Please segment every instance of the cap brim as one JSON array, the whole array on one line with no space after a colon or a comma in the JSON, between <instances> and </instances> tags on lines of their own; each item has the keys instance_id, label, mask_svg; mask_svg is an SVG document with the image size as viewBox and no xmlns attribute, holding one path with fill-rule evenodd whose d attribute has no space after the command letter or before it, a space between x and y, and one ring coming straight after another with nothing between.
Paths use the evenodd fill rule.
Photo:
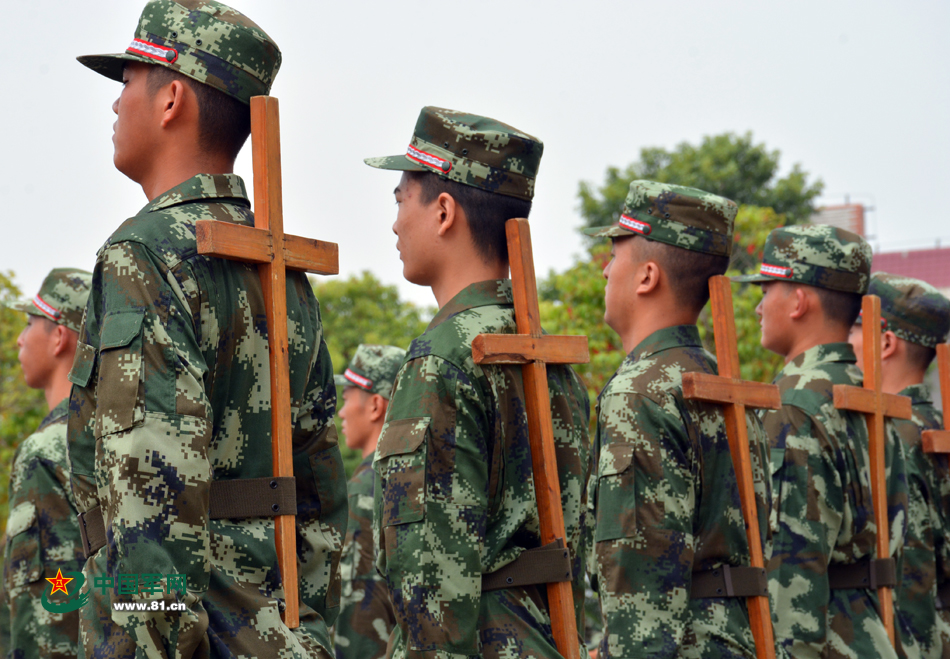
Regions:
<instances>
[{"instance_id":1,"label":"cap brim","mask_svg":"<svg viewBox=\"0 0 950 659\"><path fill-rule=\"evenodd\" d=\"M76 57L79 62L90 69L106 77L116 81L121 82L124 67L126 62L132 61L150 63L155 63L128 53L117 53L113 54L91 55Z\"/></svg>"},{"instance_id":2,"label":"cap brim","mask_svg":"<svg viewBox=\"0 0 950 659\"><path fill-rule=\"evenodd\" d=\"M369 158L363 160L369 166L382 169L402 171L433 171L411 160L404 155L396 155L392 156Z\"/></svg>"},{"instance_id":3,"label":"cap brim","mask_svg":"<svg viewBox=\"0 0 950 659\"><path fill-rule=\"evenodd\" d=\"M30 299L22 299L13 301L0 303L3 306L12 310L18 311L36 316L45 316Z\"/></svg>"},{"instance_id":4,"label":"cap brim","mask_svg":"<svg viewBox=\"0 0 950 659\"><path fill-rule=\"evenodd\" d=\"M758 284L770 281L786 281L785 279L763 275L759 273L752 274L736 276L731 278L731 281L739 283L754 283Z\"/></svg>"},{"instance_id":5,"label":"cap brim","mask_svg":"<svg viewBox=\"0 0 950 659\"><path fill-rule=\"evenodd\" d=\"M635 235L642 235L626 229L618 225L609 225L611 226L606 226L583 229L582 232L587 235L593 237L619 237Z\"/></svg>"},{"instance_id":6,"label":"cap brim","mask_svg":"<svg viewBox=\"0 0 950 659\"><path fill-rule=\"evenodd\" d=\"M347 380L345 376L341 374L335 374L334 379L335 385L341 387L352 386L356 386Z\"/></svg>"}]
</instances>

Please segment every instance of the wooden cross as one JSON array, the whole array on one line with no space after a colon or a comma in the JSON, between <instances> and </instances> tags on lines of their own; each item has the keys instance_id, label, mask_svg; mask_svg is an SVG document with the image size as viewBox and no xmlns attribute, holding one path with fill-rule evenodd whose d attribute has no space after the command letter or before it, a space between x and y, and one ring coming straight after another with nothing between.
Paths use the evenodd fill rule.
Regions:
<instances>
[{"instance_id":1,"label":"wooden cross","mask_svg":"<svg viewBox=\"0 0 950 659\"><path fill-rule=\"evenodd\" d=\"M532 466L540 523L541 547L559 539L567 546L552 426L546 364L588 363L589 359L587 336L542 336L536 282L528 219L508 219L506 227L516 322L518 334L478 335L472 342L473 360L479 364L522 364ZM578 637L571 580L547 584L552 630L558 650L565 659L579 659Z\"/></svg>"},{"instance_id":2,"label":"wooden cross","mask_svg":"<svg viewBox=\"0 0 950 659\"><path fill-rule=\"evenodd\" d=\"M683 373L683 398L701 400L722 405L730 451L739 490L741 508L746 528L751 567L765 569L755 494L746 417L746 407L776 409L781 407L780 391L776 385L741 380L730 278L720 275L709 279L710 298L719 375L695 372ZM747 597L747 605L758 659L775 659L775 643L767 590L758 596Z\"/></svg>"},{"instance_id":3,"label":"wooden cross","mask_svg":"<svg viewBox=\"0 0 950 659\"><path fill-rule=\"evenodd\" d=\"M834 406L838 409L860 412L865 415L868 428L872 500L877 530L877 554L879 559L889 558L889 526L885 456L887 439L885 433L885 417L910 419L912 415L911 401L908 397L884 393L882 389L882 358L880 297L873 295L865 295L862 302L863 359L864 380L862 388L849 385L833 385ZM893 646L896 642L892 587L880 586L878 590L881 607L881 617Z\"/></svg>"},{"instance_id":4,"label":"wooden cross","mask_svg":"<svg viewBox=\"0 0 950 659\"><path fill-rule=\"evenodd\" d=\"M925 453L950 454L950 345L944 343L937 346L938 373L944 423L944 430L927 430L922 433L922 446Z\"/></svg>"},{"instance_id":5,"label":"wooden cross","mask_svg":"<svg viewBox=\"0 0 950 659\"><path fill-rule=\"evenodd\" d=\"M250 227L221 221L203 220L197 222L196 232L199 254L258 264L265 306L270 360L272 455L274 477L293 477L292 448L292 432L286 290L286 269L325 274L339 273L337 244L308 239L285 234L283 229L278 100L272 97L256 96L251 99L251 134L253 159L255 227ZM292 629L299 626L295 514L275 516L275 541L286 606L282 614L285 623Z\"/></svg>"}]
</instances>

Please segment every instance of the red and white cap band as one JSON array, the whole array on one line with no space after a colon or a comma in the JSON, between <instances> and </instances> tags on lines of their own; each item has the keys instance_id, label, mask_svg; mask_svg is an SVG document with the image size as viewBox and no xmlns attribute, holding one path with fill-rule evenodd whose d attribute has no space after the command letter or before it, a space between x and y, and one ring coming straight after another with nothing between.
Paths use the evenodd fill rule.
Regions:
<instances>
[{"instance_id":1,"label":"red and white cap band","mask_svg":"<svg viewBox=\"0 0 950 659\"><path fill-rule=\"evenodd\" d=\"M783 278L787 278L791 277L793 272L791 267L778 266L762 263L760 270L760 274L765 275Z\"/></svg>"},{"instance_id":2,"label":"red and white cap band","mask_svg":"<svg viewBox=\"0 0 950 659\"><path fill-rule=\"evenodd\" d=\"M629 230L645 235L651 234L652 228L650 224L622 214L619 221L620 226Z\"/></svg>"},{"instance_id":3,"label":"red and white cap band","mask_svg":"<svg viewBox=\"0 0 950 659\"><path fill-rule=\"evenodd\" d=\"M420 150L409 144L407 151L406 157L421 164L431 167L441 173L446 173L451 170L452 164L447 160Z\"/></svg>"},{"instance_id":4,"label":"red and white cap band","mask_svg":"<svg viewBox=\"0 0 950 659\"><path fill-rule=\"evenodd\" d=\"M367 390L371 388L373 383L371 380L360 375L348 368L345 370L344 377L355 384Z\"/></svg>"},{"instance_id":5,"label":"red and white cap band","mask_svg":"<svg viewBox=\"0 0 950 659\"><path fill-rule=\"evenodd\" d=\"M38 295L36 295L33 301L34 305L38 308L45 314L57 320L61 316L61 312L47 303Z\"/></svg>"},{"instance_id":6,"label":"red and white cap band","mask_svg":"<svg viewBox=\"0 0 950 659\"><path fill-rule=\"evenodd\" d=\"M174 49L169 47L156 44L135 38L127 49L127 51L167 63L173 63L178 57L178 52ZM171 59L167 58L169 53L174 54Z\"/></svg>"}]
</instances>

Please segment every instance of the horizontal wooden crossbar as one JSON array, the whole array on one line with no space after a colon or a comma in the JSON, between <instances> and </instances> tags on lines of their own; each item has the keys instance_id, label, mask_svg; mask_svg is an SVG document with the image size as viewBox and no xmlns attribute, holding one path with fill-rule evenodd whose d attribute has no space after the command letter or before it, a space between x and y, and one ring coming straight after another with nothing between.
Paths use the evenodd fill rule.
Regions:
<instances>
[{"instance_id":1,"label":"horizontal wooden crossbar","mask_svg":"<svg viewBox=\"0 0 950 659\"><path fill-rule=\"evenodd\" d=\"M877 395L873 390L849 385L833 385L834 406L839 409L844 409L869 414L877 413ZM884 417L907 419L912 418L912 405L909 397L892 394L882 394L883 412Z\"/></svg>"},{"instance_id":2,"label":"horizontal wooden crossbar","mask_svg":"<svg viewBox=\"0 0 950 659\"><path fill-rule=\"evenodd\" d=\"M292 270L305 271L316 274L329 275L339 273L339 251L338 244L300 237L292 235L285 235L285 251L286 267Z\"/></svg>"},{"instance_id":3,"label":"horizontal wooden crossbar","mask_svg":"<svg viewBox=\"0 0 950 659\"><path fill-rule=\"evenodd\" d=\"M683 394L685 399L696 399L723 404L743 404L748 407L756 408L779 409L781 405L780 393L778 387L774 385L734 379L706 373L691 372L683 374Z\"/></svg>"},{"instance_id":4,"label":"horizontal wooden crossbar","mask_svg":"<svg viewBox=\"0 0 950 659\"><path fill-rule=\"evenodd\" d=\"M274 250L273 241L270 231L264 229L219 221L207 220L199 220L196 224L196 235L199 254L260 264L273 262ZM339 273L338 244L289 235L285 235L284 242L285 264L288 269L326 275Z\"/></svg>"},{"instance_id":5,"label":"horizontal wooden crossbar","mask_svg":"<svg viewBox=\"0 0 950 659\"><path fill-rule=\"evenodd\" d=\"M553 364L573 364L589 362L588 340L586 336L551 336L533 337L529 335L510 335L482 334L475 337L472 343L472 354L476 364L524 364L535 361Z\"/></svg>"},{"instance_id":6,"label":"horizontal wooden crossbar","mask_svg":"<svg viewBox=\"0 0 950 659\"><path fill-rule=\"evenodd\" d=\"M922 433L922 448L925 453L950 454L950 430L927 430Z\"/></svg>"}]
</instances>

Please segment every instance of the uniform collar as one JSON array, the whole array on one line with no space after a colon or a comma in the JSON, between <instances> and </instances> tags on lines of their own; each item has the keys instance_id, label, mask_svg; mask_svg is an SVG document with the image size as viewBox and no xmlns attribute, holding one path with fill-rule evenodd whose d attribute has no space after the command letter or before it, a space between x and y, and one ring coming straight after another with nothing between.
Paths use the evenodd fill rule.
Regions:
<instances>
[{"instance_id":1,"label":"uniform collar","mask_svg":"<svg viewBox=\"0 0 950 659\"><path fill-rule=\"evenodd\" d=\"M635 361L668 349L680 347L703 347L699 334L698 329L695 325L680 325L665 328L655 331L639 343L629 354L629 359Z\"/></svg>"},{"instance_id":2,"label":"uniform collar","mask_svg":"<svg viewBox=\"0 0 950 659\"><path fill-rule=\"evenodd\" d=\"M229 198L241 201L249 205L246 189L242 178L235 174L220 174L216 175L198 174L158 196L145 207L148 212L152 212L168 208L175 205L201 200Z\"/></svg>"},{"instance_id":3,"label":"uniform collar","mask_svg":"<svg viewBox=\"0 0 950 659\"><path fill-rule=\"evenodd\" d=\"M918 384L910 385L899 392L899 395L910 397L912 401L912 405L928 404L932 403L932 400L930 388L925 383L920 383Z\"/></svg>"},{"instance_id":4,"label":"uniform collar","mask_svg":"<svg viewBox=\"0 0 950 659\"><path fill-rule=\"evenodd\" d=\"M43 420L40 425L40 428L44 428L49 425L67 416L69 407L69 396L68 396L55 406Z\"/></svg>"},{"instance_id":5,"label":"uniform collar","mask_svg":"<svg viewBox=\"0 0 950 659\"><path fill-rule=\"evenodd\" d=\"M782 376L786 376L801 372L805 372L813 370L827 364L834 363L856 364L856 359L854 351L850 343L844 342L821 344L808 349L798 355L784 366L780 374Z\"/></svg>"},{"instance_id":6,"label":"uniform collar","mask_svg":"<svg viewBox=\"0 0 950 659\"><path fill-rule=\"evenodd\" d=\"M447 303L443 306L429 324L427 331L432 329L461 312L478 307L493 305L513 305L512 287L510 279L498 279L479 282L469 285L457 294Z\"/></svg>"}]
</instances>

